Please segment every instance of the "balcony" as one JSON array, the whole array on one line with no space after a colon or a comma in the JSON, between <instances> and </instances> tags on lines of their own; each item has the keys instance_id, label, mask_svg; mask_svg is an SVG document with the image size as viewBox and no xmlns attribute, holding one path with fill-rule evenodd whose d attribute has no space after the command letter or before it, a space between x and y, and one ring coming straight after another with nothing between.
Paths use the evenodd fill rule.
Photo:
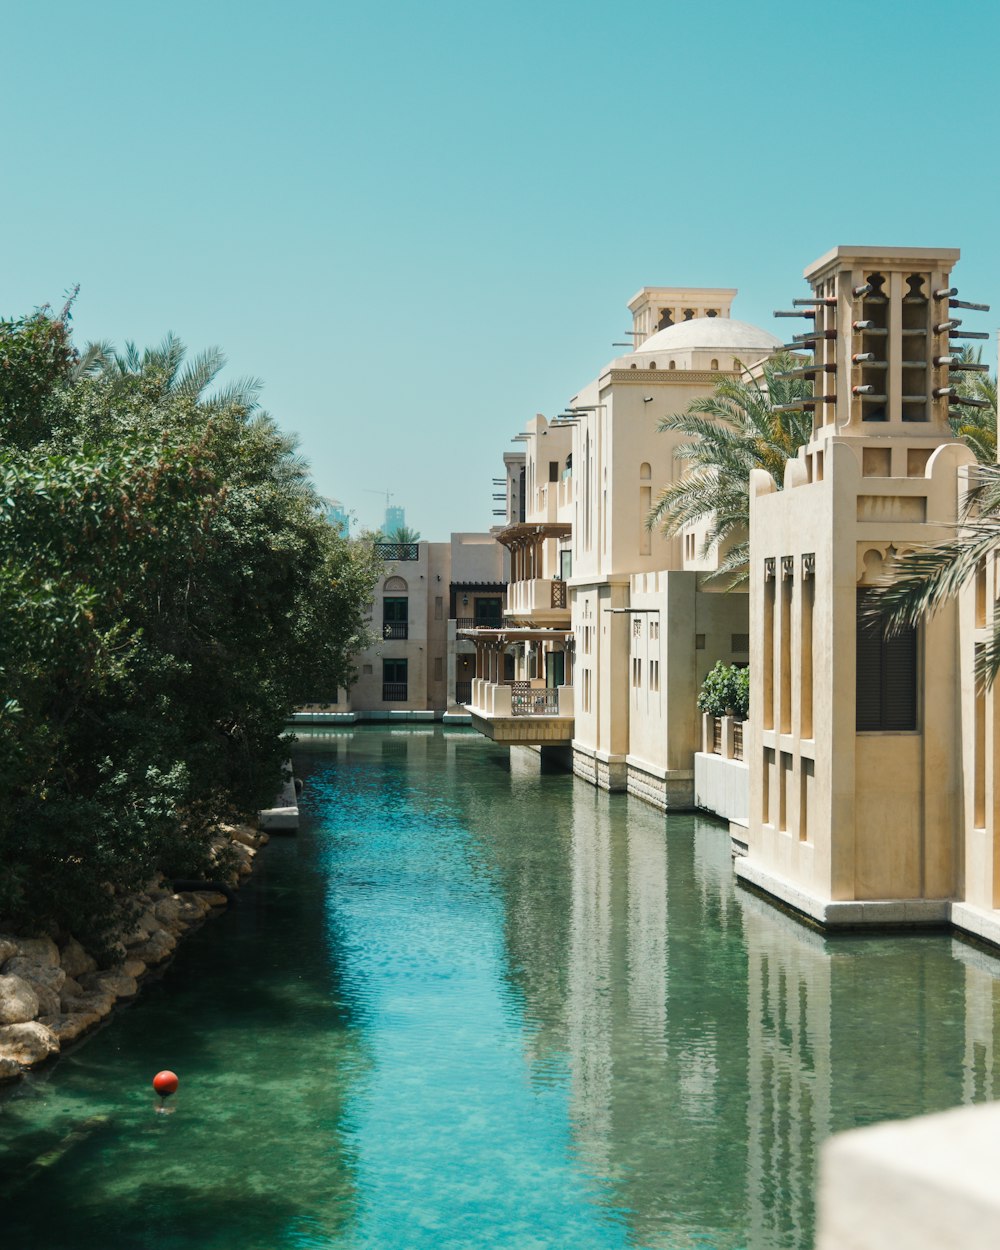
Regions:
<instances>
[{"instance_id":1,"label":"balcony","mask_svg":"<svg viewBox=\"0 0 1000 1250\"><path fill-rule=\"evenodd\" d=\"M419 543L404 543L376 542L374 545L376 554L384 561L417 561L419 557Z\"/></svg>"},{"instance_id":2,"label":"balcony","mask_svg":"<svg viewBox=\"0 0 1000 1250\"><path fill-rule=\"evenodd\" d=\"M388 640L404 640L408 639L408 622L385 622L383 626L383 637Z\"/></svg>"},{"instance_id":3,"label":"balcony","mask_svg":"<svg viewBox=\"0 0 1000 1250\"><path fill-rule=\"evenodd\" d=\"M574 729L574 689L570 686L547 688L542 681L521 681L495 684L479 678L472 680L469 708L473 726L486 736L500 743L527 745L550 745L567 744L572 740Z\"/></svg>"},{"instance_id":4,"label":"balcony","mask_svg":"<svg viewBox=\"0 0 1000 1250\"><path fill-rule=\"evenodd\" d=\"M564 475L558 482L545 482L535 490L535 506L532 513L531 523L548 523L569 522L572 517L572 506L574 501L572 473Z\"/></svg>"},{"instance_id":5,"label":"balcony","mask_svg":"<svg viewBox=\"0 0 1000 1250\"><path fill-rule=\"evenodd\" d=\"M383 702L406 702L408 698L408 683L404 682L384 682L382 688L382 698Z\"/></svg>"},{"instance_id":6,"label":"balcony","mask_svg":"<svg viewBox=\"0 0 1000 1250\"><path fill-rule=\"evenodd\" d=\"M536 578L513 582L508 586L505 616L530 620L532 624L562 626L569 624L570 616L566 582L559 579Z\"/></svg>"}]
</instances>

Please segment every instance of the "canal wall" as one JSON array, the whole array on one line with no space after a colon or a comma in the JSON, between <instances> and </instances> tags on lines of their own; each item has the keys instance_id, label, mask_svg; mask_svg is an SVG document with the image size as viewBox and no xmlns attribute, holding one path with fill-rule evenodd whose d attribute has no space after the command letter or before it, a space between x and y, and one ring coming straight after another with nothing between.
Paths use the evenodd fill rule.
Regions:
<instances>
[{"instance_id":1,"label":"canal wall","mask_svg":"<svg viewBox=\"0 0 1000 1250\"><path fill-rule=\"evenodd\" d=\"M102 1024L118 1004L135 998L143 981L167 963L183 935L228 906L233 890L251 872L255 856L269 836L246 825L220 826L212 843L212 856L219 865L220 881L203 883L208 888L174 889L181 883L158 876L128 901L136 918L130 931L122 936L110 959L102 963L71 936L58 943L52 936L28 937L0 934L0 1085L20 1079L25 1072L44 1063Z\"/></svg>"},{"instance_id":2,"label":"canal wall","mask_svg":"<svg viewBox=\"0 0 1000 1250\"><path fill-rule=\"evenodd\" d=\"M749 814L749 766L741 761L706 752L697 752L694 757L694 802L696 806L729 821L747 822Z\"/></svg>"}]
</instances>

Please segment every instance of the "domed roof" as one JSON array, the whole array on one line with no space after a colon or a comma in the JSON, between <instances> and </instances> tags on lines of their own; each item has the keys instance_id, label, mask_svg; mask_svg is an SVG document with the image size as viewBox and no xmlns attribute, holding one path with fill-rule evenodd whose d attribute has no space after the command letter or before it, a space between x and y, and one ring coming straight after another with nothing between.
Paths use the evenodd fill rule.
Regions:
<instances>
[{"instance_id":1,"label":"domed roof","mask_svg":"<svg viewBox=\"0 0 1000 1250\"><path fill-rule=\"evenodd\" d=\"M782 346L782 340L767 330L739 320L720 317L698 317L660 330L638 346L634 355L657 353L718 349L747 355L756 352L762 355Z\"/></svg>"}]
</instances>

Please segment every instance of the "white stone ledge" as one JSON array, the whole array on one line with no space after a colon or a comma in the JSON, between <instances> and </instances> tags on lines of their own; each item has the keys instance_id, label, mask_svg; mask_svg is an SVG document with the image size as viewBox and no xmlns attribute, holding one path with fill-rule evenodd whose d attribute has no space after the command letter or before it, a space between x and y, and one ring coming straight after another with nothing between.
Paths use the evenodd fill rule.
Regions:
<instances>
[{"instance_id":1,"label":"white stone ledge","mask_svg":"<svg viewBox=\"0 0 1000 1250\"><path fill-rule=\"evenodd\" d=\"M1000 1140L1000 1104L990 1104L874 1126L836 1135L824 1144L821 1155L816 1250L995 1250L1000 1244L1000 1187L997 1183L997 1144Z\"/></svg>"},{"instance_id":2,"label":"white stone ledge","mask_svg":"<svg viewBox=\"0 0 1000 1250\"><path fill-rule=\"evenodd\" d=\"M696 806L713 813L725 820L746 820L749 810L749 766L744 762L705 752L696 752L694 758L694 802Z\"/></svg>"},{"instance_id":3,"label":"white stone ledge","mask_svg":"<svg viewBox=\"0 0 1000 1250\"><path fill-rule=\"evenodd\" d=\"M988 911L964 902L955 901L951 907L951 921L956 928L1000 947L1000 912L993 910Z\"/></svg>"},{"instance_id":4,"label":"white stone ledge","mask_svg":"<svg viewBox=\"0 0 1000 1250\"><path fill-rule=\"evenodd\" d=\"M898 899L851 901L824 900L805 891L798 886L761 867L749 856L741 856L734 861L734 871L739 879L761 890L828 928L879 926L899 924L917 926L947 924L951 917L952 902L947 899Z\"/></svg>"}]
</instances>

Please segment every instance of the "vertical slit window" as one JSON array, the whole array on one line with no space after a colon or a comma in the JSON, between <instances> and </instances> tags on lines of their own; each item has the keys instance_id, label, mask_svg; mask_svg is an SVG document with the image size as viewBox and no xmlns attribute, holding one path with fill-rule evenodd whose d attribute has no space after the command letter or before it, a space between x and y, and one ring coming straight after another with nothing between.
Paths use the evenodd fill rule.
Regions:
<instances>
[{"instance_id":1,"label":"vertical slit window","mask_svg":"<svg viewBox=\"0 0 1000 1250\"><path fill-rule=\"evenodd\" d=\"M904 731L917 729L917 636L915 627L908 627L892 635L887 635L878 617L871 619L867 613L873 597L870 591L859 588L857 593L856 654L856 730L861 731Z\"/></svg>"},{"instance_id":2,"label":"vertical slit window","mask_svg":"<svg viewBox=\"0 0 1000 1250\"><path fill-rule=\"evenodd\" d=\"M975 692L974 759L974 828L986 828L986 693L981 682L977 678ZM977 644L975 648L977 667L983 652L983 644Z\"/></svg>"},{"instance_id":3,"label":"vertical slit window","mask_svg":"<svg viewBox=\"0 0 1000 1250\"><path fill-rule=\"evenodd\" d=\"M774 767L775 753L772 748L765 748L763 754L762 816L762 823L771 824L770 800L771 790L771 774Z\"/></svg>"},{"instance_id":4,"label":"vertical slit window","mask_svg":"<svg viewBox=\"0 0 1000 1250\"><path fill-rule=\"evenodd\" d=\"M779 670L777 677L780 684L779 706L780 732L786 734L791 733L791 691L792 687L791 674L791 606L794 581L783 573L781 584L779 639Z\"/></svg>"},{"instance_id":5,"label":"vertical slit window","mask_svg":"<svg viewBox=\"0 0 1000 1250\"><path fill-rule=\"evenodd\" d=\"M773 659L774 639L775 581L773 575L765 581L764 591L763 656L762 724L764 729L773 729L774 723Z\"/></svg>"},{"instance_id":6,"label":"vertical slit window","mask_svg":"<svg viewBox=\"0 0 1000 1250\"><path fill-rule=\"evenodd\" d=\"M815 585L814 575L802 579L800 648L801 673L800 738L813 739L813 632Z\"/></svg>"}]
</instances>

